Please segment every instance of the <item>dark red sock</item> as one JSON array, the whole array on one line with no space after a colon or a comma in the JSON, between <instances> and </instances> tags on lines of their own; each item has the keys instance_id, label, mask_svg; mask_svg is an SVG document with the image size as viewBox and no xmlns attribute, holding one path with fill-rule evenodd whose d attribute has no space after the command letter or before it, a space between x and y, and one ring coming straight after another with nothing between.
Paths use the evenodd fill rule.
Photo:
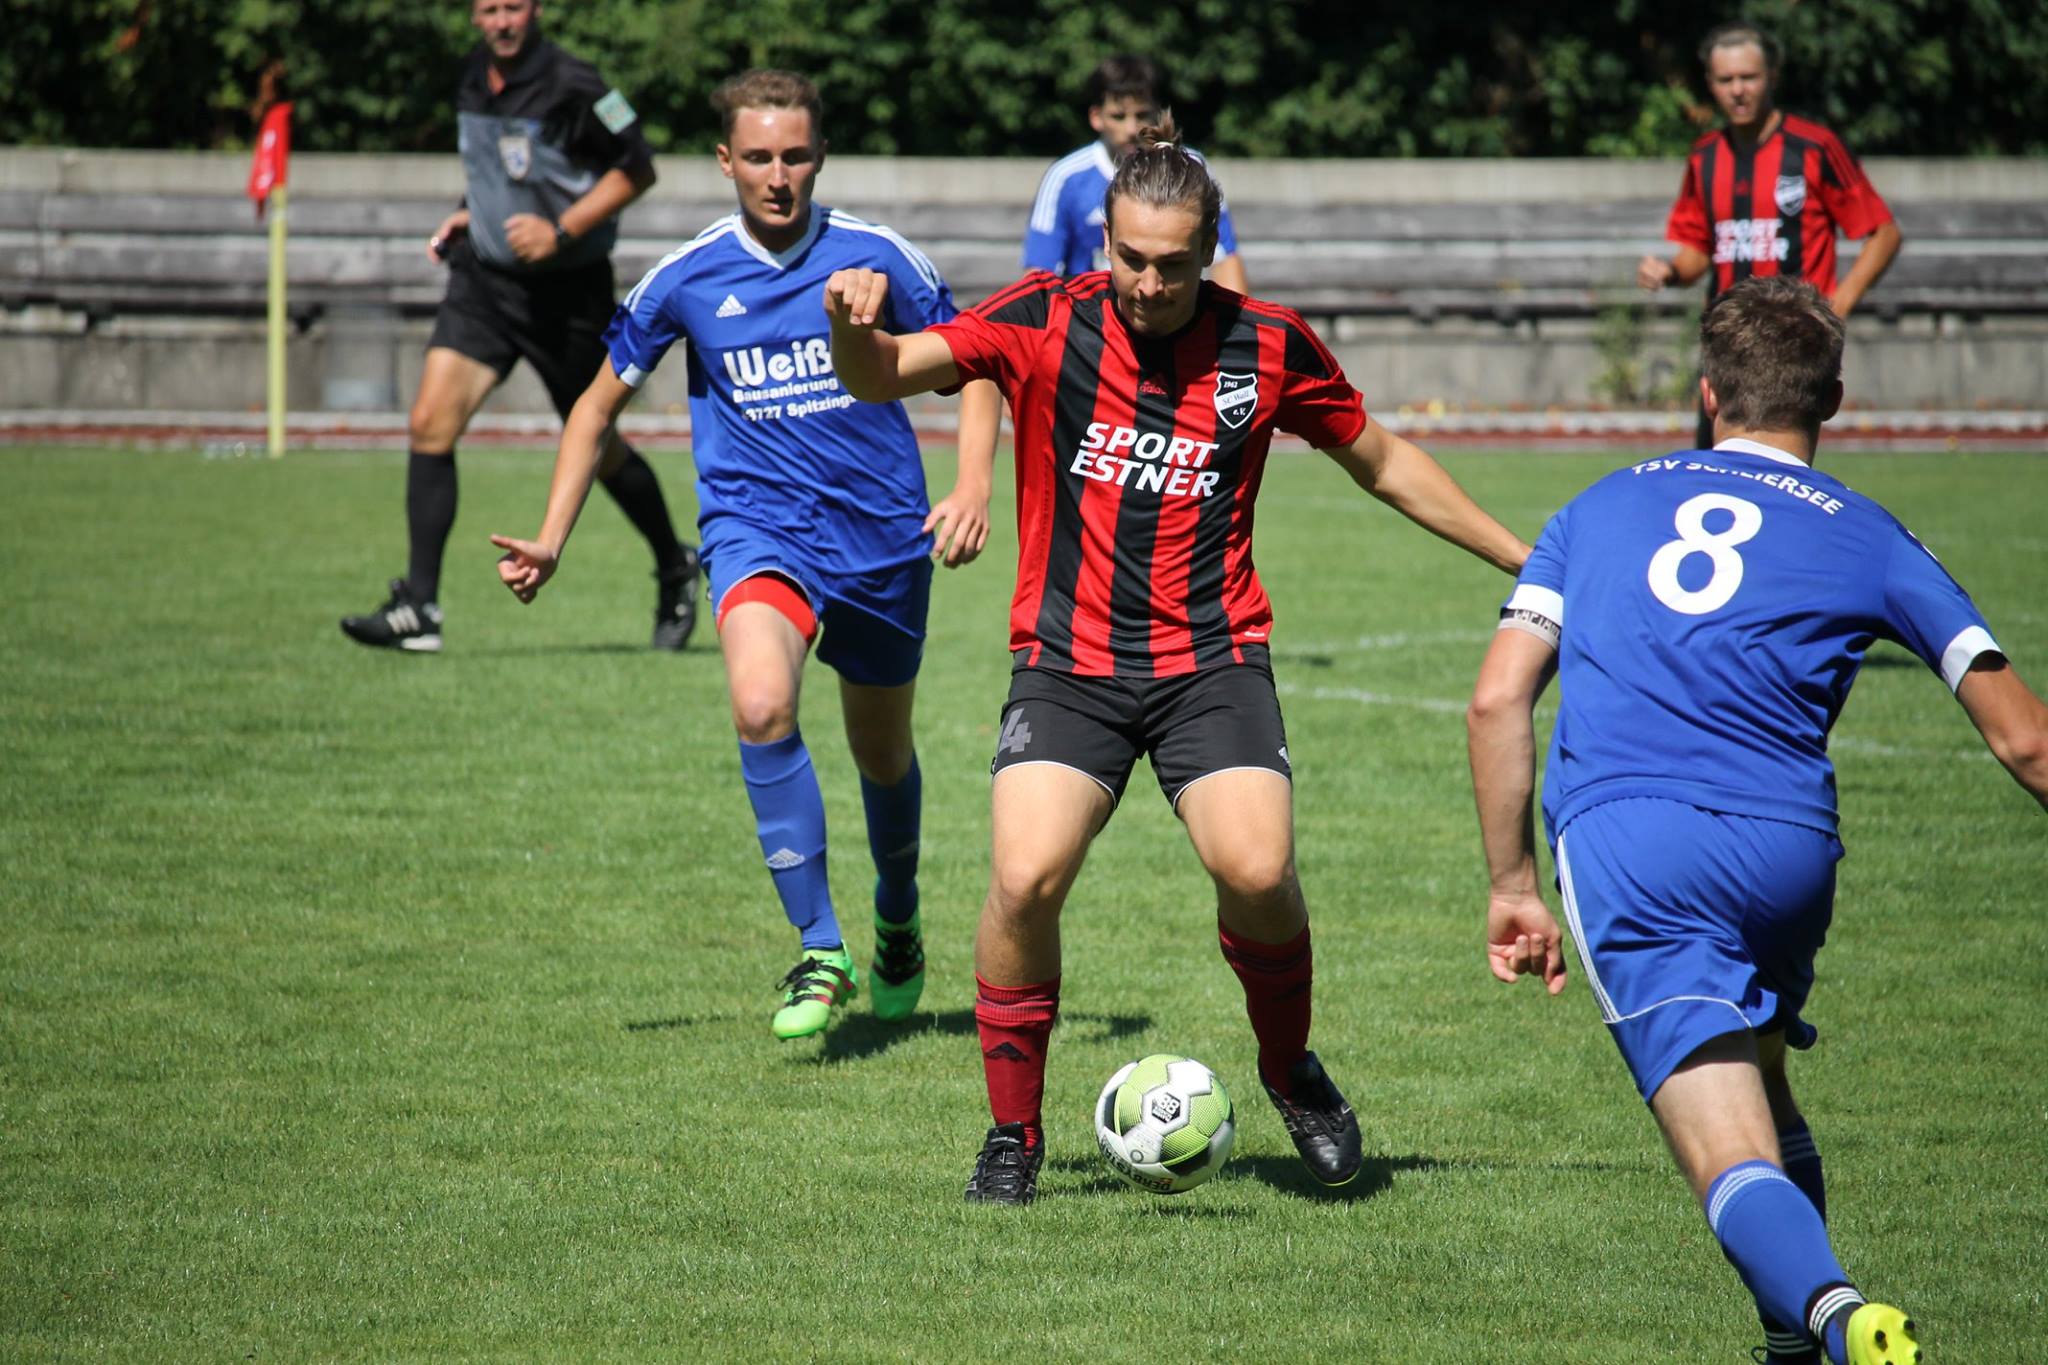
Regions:
<instances>
[{"instance_id":1,"label":"dark red sock","mask_svg":"<svg viewBox=\"0 0 2048 1365\"><path fill-rule=\"evenodd\" d=\"M996 1124L1019 1123L1025 1125L1027 1145L1036 1146L1042 1139L1042 1104L1048 1039L1058 1012L1059 980L1017 987L993 986L977 975L978 993L974 1011L981 1045L991 1114Z\"/></svg>"},{"instance_id":2,"label":"dark red sock","mask_svg":"<svg viewBox=\"0 0 2048 1365\"><path fill-rule=\"evenodd\" d=\"M1309 928L1305 926L1295 938L1283 944L1266 944L1234 934L1219 922L1219 938L1224 958L1239 978L1245 993L1247 1013L1259 1045L1259 1069L1264 1082L1286 1095L1289 1069L1306 1054L1310 1028L1313 967Z\"/></svg>"}]
</instances>

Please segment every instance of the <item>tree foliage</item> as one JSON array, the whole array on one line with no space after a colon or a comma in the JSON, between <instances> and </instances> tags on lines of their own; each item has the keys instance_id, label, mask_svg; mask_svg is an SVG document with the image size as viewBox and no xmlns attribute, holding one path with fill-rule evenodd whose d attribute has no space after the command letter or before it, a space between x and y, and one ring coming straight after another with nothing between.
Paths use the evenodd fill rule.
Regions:
<instances>
[{"instance_id":1,"label":"tree foliage","mask_svg":"<svg viewBox=\"0 0 2048 1365\"><path fill-rule=\"evenodd\" d=\"M1145 50L1168 63L1181 120L1206 151L1261 156L1675 155L1711 120L1694 49L1703 28L1737 12L1683 11L1635 0L1559 8L1448 0L1421 7L1360 7L1334 0L1189 0L1173 6L1118 0L752 0L552 0L543 10L549 35L591 60L634 101L657 148L708 148L717 131L704 97L721 78L748 65L783 65L811 74L826 92L831 139L840 151L933 155L1054 155L1081 137L1080 84L1108 51ZM317 150L422 150L452 146L454 62L472 41L461 0L14 0L0 60L0 143L186 148L246 145L261 70L280 59L299 110L294 143ZM1755 0L1742 14L1778 34L1786 51L1781 102L1832 124L1860 154L2037 154L2048 150L2048 5L1985 0Z\"/></svg>"}]
</instances>

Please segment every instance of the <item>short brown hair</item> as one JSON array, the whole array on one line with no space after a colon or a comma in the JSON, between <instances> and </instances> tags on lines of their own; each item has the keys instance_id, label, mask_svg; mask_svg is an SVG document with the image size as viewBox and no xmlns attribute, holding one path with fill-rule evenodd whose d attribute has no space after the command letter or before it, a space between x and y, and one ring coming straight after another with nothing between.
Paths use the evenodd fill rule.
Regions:
<instances>
[{"instance_id":1,"label":"short brown hair","mask_svg":"<svg viewBox=\"0 0 2048 1365\"><path fill-rule=\"evenodd\" d=\"M716 88L710 98L711 105L721 118L724 138L730 139L738 112L744 109L804 110L810 113L813 141L822 141L822 100L814 83L799 74L781 69L755 68L729 78Z\"/></svg>"},{"instance_id":2,"label":"short brown hair","mask_svg":"<svg viewBox=\"0 0 2048 1365\"><path fill-rule=\"evenodd\" d=\"M1701 319L1702 367L1717 399L1721 420L1731 427L1752 430L1804 431L1815 435L1836 402L1845 338L1844 322L1812 286L1796 278L1783 275L1742 280L1718 296Z\"/></svg>"},{"instance_id":3,"label":"short brown hair","mask_svg":"<svg viewBox=\"0 0 2048 1365\"><path fill-rule=\"evenodd\" d=\"M1747 22L1729 22L1718 25L1709 31L1702 40L1697 51L1702 69L1711 69L1711 54L1719 48L1755 45L1763 55L1767 69L1774 71L1779 67L1780 50L1774 39L1761 28Z\"/></svg>"},{"instance_id":4,"label":"short brown hair","mask_svg":"<svg viewBox=\"0 0 2048 1365\"><path fill-rule=\"evenodd\" d=\"M1200 240L1209 244L1217 239L1222 200L1221 190L1201 159L1181 146L1170 110L1155 124L1140 129L1133 150L1123 159L1104 196L1104 221L1111 221L1115 202L1121 198L1155 206L1187 208L1197 213L1201 224Z\"/></svg>"}]
</instances>

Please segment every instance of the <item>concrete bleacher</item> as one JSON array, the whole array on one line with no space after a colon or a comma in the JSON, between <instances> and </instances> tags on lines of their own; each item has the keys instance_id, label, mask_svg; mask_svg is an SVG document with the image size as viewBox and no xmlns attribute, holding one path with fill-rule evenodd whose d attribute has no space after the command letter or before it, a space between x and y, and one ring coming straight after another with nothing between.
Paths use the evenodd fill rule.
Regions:
<instances>
[{"instance_id":1,"label":"concrete bleacher","mask_svg":"<svg viewBox=\"0 0 2048 1365\"><path fill-rule=\"evenodd\" d=\"M1394 401L1583 403L1600 309L1628 299L1675 316L1698 296L1690 290L1641 297L1628 289L1637 257L1661 248L1662 224L1679 171L1675 161L1218 161L1257 293L1300 308L1384 375ZM260 367L244 363L264 303L266 234L240 190L247 164L240 156L4 149L0 164L0 409L88 406L136 386L138 406L243 407L260 389ZM1872 160L1867 168L1896 211L1908 245L1855 323L1894 406L2039 404L2048 331L2048 162ZM454 156L301 156L293 162L289 264L295 406L383 407L402 405L445 274L425 253L424 238L462 193L459 166ZM819 199L894 227L926 248L966 304L1016 277L1021 227L1042 163L838 157L826 164ZM622 288L668 250L732 208L731 189L707 158L666 156L655 190L627 213L616 259ZM78 374L90 355L116 365L114 381ZM1945 343L1958 354L1946 371L1920 354ZM500 401L535 406L531 386ZM218 363L198 364L195 343Z\"/></svg>"}]
</instances>

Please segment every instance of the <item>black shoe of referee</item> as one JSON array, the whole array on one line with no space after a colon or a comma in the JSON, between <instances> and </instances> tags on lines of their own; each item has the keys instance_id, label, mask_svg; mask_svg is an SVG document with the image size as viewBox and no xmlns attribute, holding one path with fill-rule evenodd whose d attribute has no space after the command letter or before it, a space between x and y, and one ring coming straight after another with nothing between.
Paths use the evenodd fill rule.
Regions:
<instances>
[{"instance_id":1,"label":"black shoe of referee","mask_svg":"<svg viewBox=\"0 0 2048 1365\"><path fill-rule=\"evenodd\" d=\"M403 578L390 581L390 595L384 604L371 613L343 618L339 623L342 631L352 639L367 646L397 649L412 652L439 652L442 648L442 614L437 604L418 599Z\"/></svg>"},{"instance_id":2,"label":"black shoe of referee","mask_svg":"<svg viewBox=\"0 0 2048 1365\"><path fill-rule=\"evenodd\" d=\"M683 651L696 625L698 585L700 580L700 561L695 548L685 545L678 563L657 572L658 595L651 646L658 650Z\"/></svg>"},{"instance_id":3,"label":"black shoe of referee","mask_svg":"<svg viewBox=\"0 0 2048 1365\"><path fill-rule=\"evenodd\" d=\"M1342 1186L1356 1177L1362 1166L1362 1140L1354 1113L1325 1071L1312 1050L1290 1068L1288 1092L1284 1095L1267 1084L1265 1090L1280 1115L1305 1165L1317 1181L1326 1186Z\"/></svg>"}]
</instances>

